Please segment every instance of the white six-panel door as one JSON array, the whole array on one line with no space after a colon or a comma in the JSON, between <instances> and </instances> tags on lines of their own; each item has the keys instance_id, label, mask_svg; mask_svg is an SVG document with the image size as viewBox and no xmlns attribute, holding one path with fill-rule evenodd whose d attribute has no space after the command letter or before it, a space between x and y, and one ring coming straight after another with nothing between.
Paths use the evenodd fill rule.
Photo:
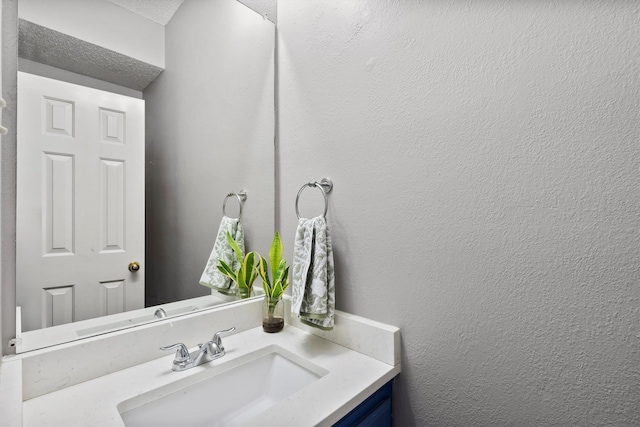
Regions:
<instances>
[{"instance_id":1,"label":"white six-panel door","mask_svg":"<svg viewBox=\"0 0 640 427\"><path fill-rule=\"evenodd\" d=\"M22 312L22 330L26 331L144 307L144 101L129 97L20 72L18 78L17 230L17 302ZM131 262L138 262L141 266L137 272L131 272L128 267Z\"/></svg>"}]
</instances>

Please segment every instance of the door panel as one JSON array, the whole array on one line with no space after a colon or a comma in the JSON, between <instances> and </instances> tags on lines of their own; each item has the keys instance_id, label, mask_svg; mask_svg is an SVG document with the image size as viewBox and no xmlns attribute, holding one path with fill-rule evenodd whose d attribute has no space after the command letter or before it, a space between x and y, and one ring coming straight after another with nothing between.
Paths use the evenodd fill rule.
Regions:
<instances>
[{"instance_id":1,"label":"door panel","mask_svg":"<svg viewBox=\"0 0 640 427\"><path fill-rule=\"evenodd\" d=\"M74 227L74 213L73 209L74 199L74 155L63 155L44 152L42 166L43 186L43 230L44 256L59 255L73 255Z\"/></svg>"}]
</instances>

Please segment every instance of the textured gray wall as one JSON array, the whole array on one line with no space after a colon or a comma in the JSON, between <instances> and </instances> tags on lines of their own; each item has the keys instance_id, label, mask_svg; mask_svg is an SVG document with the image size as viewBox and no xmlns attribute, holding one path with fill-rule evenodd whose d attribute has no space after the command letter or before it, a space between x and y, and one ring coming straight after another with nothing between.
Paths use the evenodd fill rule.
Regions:
<instances>
[{"instance_id":1,"label":"textured gray wall","mask_svg":"<svg viewBox=\"0 0 640 427\"><path fill-rule=\"evenodd\" d=\"M212 248L222 214L222 204L227 193L244 189L249 193L242 213L248 250L257 250L266 255L273 236L274 210L274 24L233 0L189 0L182 5L166 28L166 70L144 92L147 110L146 206L146 284L148 305L209 294L211 290L197 284ZM228 215L236 216L237 200L229 199Z\"/></svg>"},{"instance_id":2,"label":"textured gray wall","mask_svg":"<svg viewBox=\"0 0 640 427\"><path fill-rule=\"evenodd\" d=\"M334 240L338 308L401 327L403 336L403 369L395 390L396 426L511 426L640 425L640 233L640 114L640 31L638 2L530 1L454 1L328 0L282 1L278 3L280 95L280 227L286 242L292 242L296 222L293 200L302 183L328 175L335 180L328 217Z\"/></svg>"}]
</instances>

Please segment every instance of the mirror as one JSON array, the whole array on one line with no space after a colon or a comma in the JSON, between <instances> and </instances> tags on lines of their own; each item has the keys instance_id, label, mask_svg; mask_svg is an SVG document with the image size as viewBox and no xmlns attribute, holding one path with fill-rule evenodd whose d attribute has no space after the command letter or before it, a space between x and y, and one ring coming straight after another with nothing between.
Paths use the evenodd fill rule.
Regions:
<instances>
[{"instance_id":1,"label":"mirror","mask_svg":"<svg viewBox=\"0 0 640 427\"><path fill-rule=\"evenodd\" d=\"M20 165L22 137L29 132L18 133L17 237L16 292L19 309L17 353L149 322L168 315L179 315L235 300L198 284L210 254L223 214L223 203L228 193L246 191L242 212L246 249L267 253L274 231L274 68L275 24L236 0L174 0L168 19L141 15L163 9L156 3L147 1L150 11L139 10L145 2L126 0L18 0L19 38L18 129L37 128L36 139L48 132L68 132L75 137L81 133L83 105L72 95L41 96L43 116L51 117L46 130L40 123L23 124L32 115L20 101L24 86L23 73L90 87L86 99L102 98L97 89L145 103L141 128L144 132L143 193L136 198L144 208L143 226L123 222L110 229L102 221L112 213L123 218L132 204L114 192L87 191L95 196L94 204L102 206L95 215L82 210L83 202L68 200L47 205L56 190L78 197L86 180L79 177L80 155L67 156L56 149L40 150L29 168ZM71 258L78 250L80 238L75 224L86 218L83 228L105 229L110 243L90 249L119 257L118 272L110 278L89 279L91 286L98 289L92 298L79 295L81 276L43 283L55 273L38 280L29 275L35 263L20 261L26 235L37 242L38 256L51 255L47 261ZM113 147L131 140L120 126L131 125L136 116L116 100L97 108L100 114L97 131ZM100 158L102 188L133 188L135 172L119 172L124 162L107 153ZM167 19L166 25L155 23L150 26L164 35L163 49L152 52L132 52L147 33L132 23L149 26L149 19ZM40 199L37 209L37 227L24 227L21 223L21 200ZM145 246L140 259L127 252L135 238L120 236L121 231L140 230ZM40 172L35 180L44 193L31 198L21 195L21 183L30 180L30 169ZM51 237L45 213L48 209L64 221L62 237ZM53 326L40 328L25 320L28 304L38 306L39 326L49 321ZM83 257L83 267L55 267L56 271L102 270L105 263L93 264ZM120 41L125 48L100 46L93 37L103 27L108 41ZM226 216L238 217L239 203L233 197L227 201ZM69 185L59 190L42 179L43 174ZM138 283L145 291L133 297L125 289ZM78 305L94 304L99 308L87 315ZM69 22L79 24L80 30L60 30ZM25 285L35 286L36 292L23 292ZM71 111L78 118L65 118L65 111ZM127 18L111 18L114 10ZM92 18L81 17L83 10L88 10ZM159 65L154 57L163 57L164 64ZM127 270L136 261L140 269ZM58 36L63 43L51 43Z\"/></svg>"}]
</instances>

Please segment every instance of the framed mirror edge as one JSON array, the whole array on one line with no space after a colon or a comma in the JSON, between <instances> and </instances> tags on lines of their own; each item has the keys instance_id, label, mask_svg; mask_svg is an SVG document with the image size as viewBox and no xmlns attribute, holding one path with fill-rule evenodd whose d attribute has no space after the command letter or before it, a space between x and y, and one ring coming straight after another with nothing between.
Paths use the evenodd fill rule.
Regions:
<instances>
[{"instance_id":1,"label":"framed mirror edge","mask_svg":"<svg viewBox=\"0 0 640 427\"><path fill-rule=\"evenodd\" d=\"M18 45L18 0L2 0L1 21L2 40L1 55L2 79L2 96L7 102L8 106L2 114L4 126L9 129L8 134L2 136L0 150L0 181L2 188L0 199L0 218L2 224L0 230L0 324L3 356L16 353L16 334L18 322L16 316L19 311L16 306L17 295L16 288L16 200L17 115L16 102L17 97ZM274 24L274 104L275 121L274 126L274 151L277 145L277 30ZM134 328L139 325L130 325L86 336L88 337L105 334L117 330ZM230 301L211 307L200 308L203 311L214 310L236 301ZM192 311L169 317L152 320L158 322L194 313ZM29 351L71 341L67 340L53 344L25 350ZM273 227L276 227L278 215L274 209ZM274 199L273 208L277 210L277 204Z\"/></svg>"},{"instance_id":2,"label":"framed mirror edge","mask_svg":"<svg viewBox=\"0 0 640 427\"><path fill-rule=\"evenodd\" d=\"M7 103L7 107L2 110L2 125L8 129L8 133L0 137L0 184L2 190L0 194L0 322L2 333L2 355L15 354L16 317L16 190L17 134L16 136L17 116L16 100L17 96L18 0L2 0L1 7L1 27L2 37L1 50L2 96Z\"/></svg>"}]
</instances>

